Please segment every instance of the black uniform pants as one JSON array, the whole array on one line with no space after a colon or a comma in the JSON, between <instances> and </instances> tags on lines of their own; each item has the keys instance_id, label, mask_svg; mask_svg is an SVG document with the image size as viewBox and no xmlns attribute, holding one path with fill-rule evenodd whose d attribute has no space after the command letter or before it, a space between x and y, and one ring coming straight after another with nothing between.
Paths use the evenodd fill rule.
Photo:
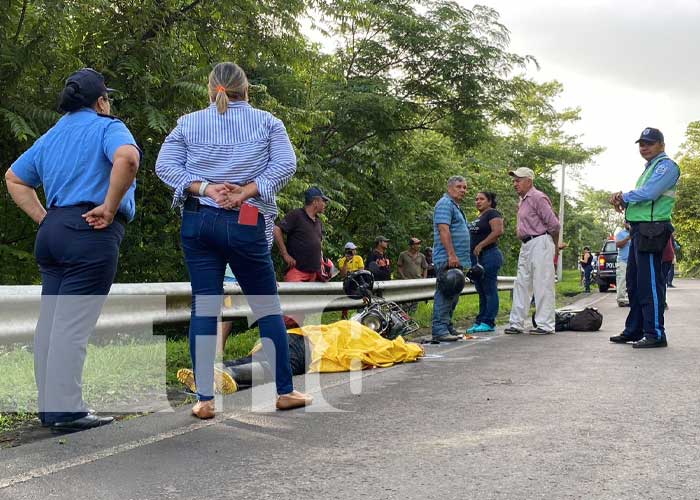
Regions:
<instances>
[{"instance_id":1,"label":"black uniform pants","mask_svg":"<svg viewBox=\"0 0 700 500\"><path fill-rule=\"evenodd\" d=\"M91 209L89 205L50 209L39 227L35 244L35 256L42 275L42 296L39 320L36 328L34 349L36 382L38 389L39 418L46 424L73 420L87 415L87 406L82 398L82 374L88 340L92 333L116 273L120 245L125 231L124 223L116 220L107 228L99 230L92 229L80 215Z\"/></svg>"},{"instance_id":2,"label":"black uniform pants","mask_svg":"<svg viewBox=\"0 0 700 500\"><path fill-rule=\"evenodd\" d=\"M639 244L640 236L637 224L631 223L631 239L626 277L630 308L626 321L623 335L635 340L645 337L662 339L666 338L664 324L664 313L666 290L666 280L663 274L661 260L663 252L639 252Z\"/></svg>"}]
</instances>

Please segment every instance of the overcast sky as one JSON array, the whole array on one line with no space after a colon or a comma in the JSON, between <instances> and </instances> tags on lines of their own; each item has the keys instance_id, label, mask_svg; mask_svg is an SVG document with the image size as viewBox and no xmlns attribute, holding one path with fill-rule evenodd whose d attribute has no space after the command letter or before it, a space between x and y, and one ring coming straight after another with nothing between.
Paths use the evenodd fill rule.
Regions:
<instances>
[{"instance_id":1,"label":"overcast sky","mask_svg":"<svg viewBox=\"0 0 700 500\"><path fill-rule=\"evenodd\" d=\"M511 31L511 51L523 55L533 55L542 69L530 68L528 75L538 81L559 80L564 86L564 93L559 103L560 107L580 107L582 120L570 131L582 136L583 144L603 146L607 150L597 157L594 164L584 166L582 181L598 189L615 190L632 190L643 163L634 143L645 126L660 128L666 137L667 152L673 157L684 139L685 130L689 122L700 119L700 0L589 0L582 2L547 0L485 0L476 3L490 6L500 13L502 23ZM459 0L466 8L471 8L475 2Z\"/></svg>"}]
</instances>

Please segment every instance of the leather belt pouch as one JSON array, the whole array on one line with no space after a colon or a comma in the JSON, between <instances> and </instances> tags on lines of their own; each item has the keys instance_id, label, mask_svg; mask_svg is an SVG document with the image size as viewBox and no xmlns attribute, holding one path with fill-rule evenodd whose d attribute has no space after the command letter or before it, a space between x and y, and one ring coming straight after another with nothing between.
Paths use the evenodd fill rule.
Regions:
<instances>
[{"instance_id":1,"label":"leather belt pouch","mask_svg":"<svg viewBox=\"0 0 700 500\"><path fill-rule=\"evenodd\" d=\"M655 253L659 253L663 251L669 240L671 233L667 222L640 222L638 228L640 234L639 243L639 252Z\"/></svg>"}]
</instances>

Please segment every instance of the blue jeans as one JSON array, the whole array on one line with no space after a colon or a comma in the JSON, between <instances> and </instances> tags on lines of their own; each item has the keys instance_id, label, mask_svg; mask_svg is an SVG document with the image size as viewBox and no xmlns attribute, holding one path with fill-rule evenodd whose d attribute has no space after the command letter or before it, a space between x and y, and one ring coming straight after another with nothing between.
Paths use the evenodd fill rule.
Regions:
<instances>
[{"instance_id":1,"label":"blue jeans","mask_svg":"<svg viewBox=\"0 0 700 500\"><path fill-rule=\"evenodd\" d=\"M673 287L672 283L674 278L675 272L675 267L672 261L668 266L668 271L666 275L667 287Z\"/></svg>"},{"instance_id":2,"label":"blue jeans","mask_svg":"<svg viewBox=\"0 0 700 500\"><path fill-rule=\"evenodd\" d=\"M459 301L460 294L449 296L444 294L436 287L434 298L432 325L432 337L437 338L454 333L454 326L452 322L452 318L456 307ZM447 263L435 264L436 277L447 268Z\"/></svg>"},{"instance_id":3,"label":"blue jeans","mask_svg":"<svg viewBox=\"0 0 700 500\"><path fill-rule=\"evenodd\" d=\"M667 288L671 283L672 278L671 277L671 270L673 269L673 265L672 262L662 262L661 267L661 272L664 277Z\"/></svg>"},{"instance_id":4,"label":"blue jeans","mask_svg":"<svg viewBox=\"0 0 700 500\"><path fill-rule=\"evenodd\" d=\"M265 235L265 220L260 214L256 226L238 225L238 212L203 206L197 206L197 211L187 210L194 208L192 203L188 203L183 214L181 233L184 254L191 281L193 299L189 334L190 350L198 397L202 401L213 399L214 365L216 346L217 323L221 311L225 265L229 264L250 305L260 330L264 353L273 367L278 394L286 394L293 390L286 329L283 322L272 261Z\"/></svg>"},{"instance_id":5,"label":"blue jeans","mask_svg":"<svg viewBox=\"0 0 700 500\"><path fill-rule=\"evenodd\" d=\"M588 265L587 266L583 266L584 276L584 283L585 291L590 293L591 276L593 268L592 266Z\"/></svg>"},{"instance_id":6,"label":"blue jeans","mask_svg":"<svg viewBox=\"0 0 700 500\"><path fill-rule=\"evenodd\" d=\"M497 246L489 249L482 251L479 257L479 262L484 268L484 273L481 279L477 280L474 284L479 297L479 312L475 320L475 324L483 323L495 328L495 319L499 310L499 306L498 283L497 284L498 273L503 264L503 255ZM476 265L477 261L476 256L472 253L471 258L472 266Z\"/></svg>"}]
</instances>

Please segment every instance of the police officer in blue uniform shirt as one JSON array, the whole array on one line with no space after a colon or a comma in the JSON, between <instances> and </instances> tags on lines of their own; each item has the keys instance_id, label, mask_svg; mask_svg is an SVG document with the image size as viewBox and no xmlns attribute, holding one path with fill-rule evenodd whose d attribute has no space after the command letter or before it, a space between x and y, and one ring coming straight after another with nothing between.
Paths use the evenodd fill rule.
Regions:
<instances>
[{"instance_id":1,"label":"police officer in blue uniform shirt","mask_svg":"<svg viewBox=\"0 0 700 500\"><path fill-rule=\"evenodd\" d=\"M676 187L680 174L679 166L666 155L663 135L659 129L649 127L643 130L638 140L640 155L647 161L633 191L613 193L609 202L619 211L625 210L625 217L630 226L631 241L629 251L626 276L630 310L622 334L609 338L612 343L631 343L634 348L646 348L667 347L667 342L664 321L664 311L666 288L665 277L661 271L661 260L663 251L673 231L671 218L676 199Z\"/></svg>"},{"instance_id":2,"label":"police officer in blue uniform shirt","mask_svg":"<svg viewBox=\"0 0 700 500\"><path fill-rule=\"evenodd\" d=\"M73 432L110 423L114 419L90 413L82 397L82 372L88 342L116 273L119 250L127 224L135 215L135 177L139 166L141 153L131 133L121 121L110 115L109 89L105 85L103 76L91 68L84 68L69 76L60 97L60 110L66 114L15 161L5 174L8 190L15 203L39 225L35 243L35 256L42 275L42 299L39 319L35 334L34 354L39 413L42 424L57 432ZM42 185L46 198L45 209L35 192Z\"/></svg>"}]
</instances>

